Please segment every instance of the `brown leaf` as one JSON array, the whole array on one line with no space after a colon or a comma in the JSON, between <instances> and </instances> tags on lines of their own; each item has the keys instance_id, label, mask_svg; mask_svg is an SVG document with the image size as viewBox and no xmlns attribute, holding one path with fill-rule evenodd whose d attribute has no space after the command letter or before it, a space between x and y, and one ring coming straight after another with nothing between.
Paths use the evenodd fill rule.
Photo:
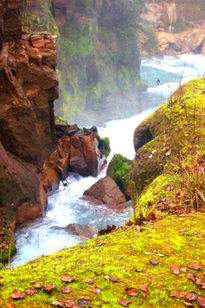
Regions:
<instances>
[{"instance_id":1,"label":"brown leaf","mask_svg":"<svg viewBox=\"0 0 205 308\"><path fill-rule=\"evenodd\" d=\"M159 263L159 261L152 259L150 260L149 260L152 265L158 265Z\"/></svg>"},{"instance_id":2,"label":"brown leaf","mask_svg":"<svg viewBox=\"0 0 205 308\"><path fill-rule=\"evenodd\" d=\"M56 258L62 258L64 256L60 255L56 255Z\"/></svg>"},{"instance_id":3,"label":"brown leaf","mask_svg":"<svg viewBox=\"0 0 205 308\"><path fill-rule=\"evenodd\" d=\"M6 308L16 308L16 305L15 305L11 303L7 303L6 306Z\"/></svg>"},{"instance_id":4,"label":"brown leaf","mask_svg":"<svg viewBox=\"0 0 205 308\"><path fill-rule=\"evenodd\" d=\"M64 302L60 301L53 301L51 304L55 306L64 308L65 307Z\"/></svg>"},{"instance_id":5,"label":"brown leaf","mask_svg":"<svg viewBox=\"0 0 205 308\"><path fill-rule=\"evenodd\" d=\"M93 284L96 278L91 279L87 278L87 280L86 278L84 282L89 284Z\"/></svg>"},{"instance_id":6,"label":"brown leaf","mask_svg":"<svg viewBox=\"0 0 205 308\"><path fill-rule=\"evenodd\" d=\"M185 302L187 301L183 302L185 306L190 307L194 307L194 304L193 304L189 302Z\"/></svg>"},{"instance_id":7,"label":"brown leaf","mask_svg":"<svg viewBox=\"0 0 205 308\"><path fill-rule=\"evenodd\" d=\"M135 271L139 273L144 271L141 269L136 269Z\"/></svg>"},{"instance_id":8,"label":"brown leaf","mask_svg":"<svg viewBox=\"0 0 205 308\"><path fill-rule=\"evenodd\" d=\"M205 306L205 297L199 296L198 295L197 301L197 305L198 303L199 307L203 307L204 308Z\"/></svg>"},{"instance_id":9,"label":"brown leaf","mask_svg":"<svg viewBox=\"0 0 205 308\"><path fill-rule=\"evenodd\" d=\"M105 300L104 303L105 304L109 304L111 302L109 300Z\"/></svg>"},{"instance_id":10,"label":"brown leaf","mask_svg":"<svg viewBox=\"0 0 205 308\"><path fill-rule=\"evenodd\" d=\"M55 288L56 290L56 286L51 284L52 285L49 285L43 288L46 292L50 292L54 290Z\"/></svg>"},{"instance_id":11,"label":"brown leaf","mask_svg":"<svg viewBox=\"0 0 205 308\"><path fill-rule=\"evenodd\" d=\"M33 295L39 292L38 291L38 290L34 288L31 288L26 290L25 289L25 293L29 295Z\"/></svg>"},{"instance_id":12,"label":"brown leaf","mask_svg":"<svg viewBox=\"0 0 205 308\"><path fill-rule=\"evenodd\" d=\"M191 268L189 269L197 270L202 269L202 265L201 262L198 262L194 264L188 264L187 267Z\"/></svg>"},{"instance_id":13,"label":"brown leaf","mask_svg":"<svg viewBox=\"0 0 205 308\"><path fill-rule=\"evenodd\" d=\"M197 278L196 277L195 282L197 285L197 286L201 287L205 286L205 281L201 279Z\"/></svg>"},{"instance_id":14,"label":"brown leaf","mask_svg":"<svg viewBox=\"0 0 205 308\"><path fill-rule=\"evenodd\" d=\"M185 268L180 268L180 272L185 273L187 272L187 269Z\"/></svg>"},{"instance_id":15,"label":"brown leaf","mask_svg":"<svg viewBox=\"0 0 205 308\"><path fill-rule=\"evenodd\" d=\"M78 298L78 302L77 302L79 306L85 306L90 304L90 297L88 296L82 296L79 300Z\"/></svg>"},{"instance_id":16,"label":"brown leaf","mask_svg":"<svg viewBox=\"0 0 205 308\"><path fill-rule=\"evenodd\" d=\"M61 292L66 294L69 293L70 293L70 287L63 287L62 289L61 287Z\"/></svg>"},{"instance_id":17,"label":"brown leaf","mask_svg":"<svg viewBox=\"0 0 205 308\"><path fill-rule=\"evenodd\" d=\"M99 260L100 265L105 265L105 263L101 260Z\"/></svg>"},{"instance_id":18,"label":"brown leaf","mask_svg":"<svg viewBox=\"0 0 205 308\"><path fill-rule=\"evenodd\" d=\"M109 282L110 281L114 282L118 282L119 281L117 277L113 276L104 276L105 279Z\"/></svg>"},{"instance_id":19,"label":"brown leaf","mask_svg":"<svg viewBox=\"0 0 205 308\"><path fill-rule=\"evenodd\" d=\"M193 293L186 293L185 298L186 296L186 299L190 301L194 301L197 300L197 295Z\"/></svg>"},{"instance_id":20,"label":"brown leaf","mask_svg":"<svg viewBox=\"0 0 205 308\"><path fill-rule=\"evenodd\" d=\"M176 274L180 274L180 268L176 266L172 265L170 267L172 273Z\"/></svg>"},{"instance_id":21,"label":"brown leaf","mask_svg":"<svg viewBox=\"0 0 205 308\"><path fill-rule=\"evenodd\" d=\"M66 300L64 303L65 307L68 308L72 308L76 307L75 302L74 304L73 300Z\"/></svg>"},{"instance_id":22,"label":"brown leaf","mask_svg":"<svg viewBox=\"0 0 205 308\"><path fill-rule=\"evenodd\" d=\"M126 288L125 291L129 296L134 296L134 297L138 296L138 290L135 288Z\"/></svg>"},{"instance_id":23,"label":"brown leaf","mask_svg":"<svg viewBox=\"0 0 205 308\"><path fill-rule=\"evenodd\" d=\"M122 298L118 300L118 303L123 306L127 307L127 306L132 302L126 299L122 299Z\"/></svg>"},{"instance_id":24,"label":"brown leaf","mask_svg":"<svg viewBox=\"0 0 205 308\"><path fill-rule=\"evenodd\" d=\"M91 289L90 290L90 291L96 294L100 293L102 291L96 287L95 287Z\"/></svg>"},{"instance_id":25,"label":"brown leaf","mask_svg":"<svg viewBox=\"0 0 205 308\"><path fill-rule=\"evenodd\" d=\"M180 299L184 298L186 294L186 292L178 291L172 291L170 294L171 297L174 297Z\"/></svg>"},{"instance_id":26,"label":"brown leaf","mask_svg":"<svg viewBox=\"0 0 205 308\"><path fill-rule=\"evenodd\" d=\"M195 274L191 273L189 273L186 275L187 279L194 281L195 281Z\"/></svg>"},{"instance_id":27,"label":"brown leaf","mask_svg":"<svg viewBox=\"0 0 205 308\"><path fill-rule=\"evenodd\" d=\"M148 293L144 293L142 294L143 298L146 298L147 294Z\"/></svg>"},{"instance_id":28,"label":"brown leaf","mask_svg":"<svg viewBox=\"0 0 205 308\"><path fill-rule=\"evenodd\" d=\"M144 284L146 285L140 285L139 287L142 291L147 292L148 292L148 284Z\"/></svg>"},{"instance_id":29,"label":"brown leaf","mask_svg":"<svg viewBox=\"0 0 205 308\"><path fill-rule=\"evenodd\" d=\"M44 287L42 285L37 282L34 282L32 283L34 288L37 289L41 289Z\"/></svg>"},{"instance_id":30,"label":"brown leaf","mask_svg":"<svg viewBox=\"0 0 205 308\"><path fill-rule=\"evenodd\" d=\"M23 299L25 297L25 293L20 291L21 290L16 289L14 290L13 290L10 297L13 299Z\"/></svg>"},{"instance_id":31,"label":"brown leaf","mask_svg":"<svg viewBox=\"0 0 205 308\"><path fill-rule=\"evenodd\" d=\"M67 276L60 277L62 278L60 279L64 282L68 283L78 280L72 276L67 275Z\"/></svg>"},{"instance_id":32,"label":"brown leaf","mask_svg":"<svg viewBox=\"0 0 205 308\"><path fill-rule=\"evenodd\" d=\"M0 279L3 279L3 277L4 276L0 275Z\"/></svg>"}]
</instances>

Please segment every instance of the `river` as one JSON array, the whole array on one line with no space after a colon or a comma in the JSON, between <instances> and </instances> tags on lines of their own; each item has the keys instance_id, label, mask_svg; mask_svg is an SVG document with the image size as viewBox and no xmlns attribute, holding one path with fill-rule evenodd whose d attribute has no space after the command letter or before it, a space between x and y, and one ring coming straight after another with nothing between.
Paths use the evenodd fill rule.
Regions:
<instances>
[{"instance_id":1,"label":"river","mask_svg":"<svg viewBox=\"0 0 205 308\"><path fill-rule=\"evenodd\" d=\"M16 240L17 252L11 263L12 267L25 263L41 255L46 255L58 250L72 246L86 239L69 234L62 228L71 223L90 224L96 231L103 228L108 224L121 225L130 218L130 210L129 205L123 214L117 214L110 211L108 212L104 206L95 207L82 199L82 193L99 179L106 175L104 170L97 178L91 177L84 178L76 174L71 174L67 180L69 184L67 187L60 185L58 190L49 196L49 202L48 209L45 216L28 225L17 230L15 234ZM205 72L205 56L201 55L182 55L177 58L167 56L160 59L156 58L145 58L142 60L141 73L141 79L148 84L148 89L145 95L145 100L148 104L143 104L143 110L138 114L127 119L110 121L98 129L101 137L109 137L112 151L108 159L109 161L115 153L120 153L130 159L134 159L133 135L134 129L149 115L159 106L169 98L171 94L178 86L194 78L204 76ZM160 84L155 84L158 79Z\"/></svg>"}]
</instances>

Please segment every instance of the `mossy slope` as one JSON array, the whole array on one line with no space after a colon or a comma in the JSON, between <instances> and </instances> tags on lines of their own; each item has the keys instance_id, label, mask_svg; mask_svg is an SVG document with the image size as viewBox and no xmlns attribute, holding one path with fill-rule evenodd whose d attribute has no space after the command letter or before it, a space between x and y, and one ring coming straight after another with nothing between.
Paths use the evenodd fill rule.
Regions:
<instances>
[{"instance_id":1,"label":"mossy slope","mask_svg":"<svg viewBox=\"0 0 205 308\"><path fill-rule=\"evenodd\" d=\"M81 297L86 295L91 298L91 302L94 307L119 307L118 298L126 298L132 301L129 307L175 307L183 307L183 301L169 296L171 290L177 290L189 292L195 292L199 295L204 295L205 291L200 290L192 281L187 279L185 274L176 275L171 272L169 266L174 265L181 267L187 267L187 264L192 264L200 261L204 268L197 272L197 276L203 277L205 267L205 247L204 243L205 235L205 214L199 213L194 213L187 217L168 216L155 224L142 227L142 232L137 232L139 227L126 227L106 236L102 236L72 248L55 253L47 257L43 257L12 270L0 271L3 277L0 289L0 306L4 308L6 303L14 303L10 298L11 292L15 289L25 290L31 287L32 282L36 281L45 286L53 283L57 288L50 295L41 290L33 296L26 295L24 300L15 301L16 307L51 307L51 302L55 300L72 299L76 301ZM71 290L70 294L64 295L59 291L65 285L60 278L66 274L74 276L78 280L69 284ZM139 291L137 298L128 296L124 290L128 287L136 287ZM149 283L147 297L144 299L138 286ZM105 275L118 277L119 282L108 282L104 277ZM92 286L83 281L87 278L97 278ZM89 290L96 286L102 291L98 294L94 294ZM156 259L160 263L155 266L149 263L150 259ZM157 256L155 254L165 255L163 257ZM187 272L195 272L187 268ZM108 305L103 302L109 300Z\"/></svg>"},{"instance_id":2,"label":"mossy slope","mask_svg":"<svg viewBox=\"0 0 205 308\"><path fill-rule=\"evenodd\" d=\"M205 176L203 171L205 163L205 116L205 78L200 78L189 82L178 89L172 96L169 101L143 122L135 131L134 138L134 142L136 153L131 172L131 181L130 181L133 201L141 196L145 200L146 191L150 193L150 184L155 178L158 182L159 187L155 186L154 190L169 192L168 196L172 190L172 199L176 199L176 194L179 189L183 190L184 198L181 198L181 204L186 206L190 205L197 208L199 204L203 204L202 199L205 192ZM158 193L154 191L152 202L158 197ZM162 174L164 177L157 179ZM146 136L149 130L149 138ZM167 178L169 183L163 186L167 182ZM170 187L165 190L165 186Z\"/></svg>"}]
</instances>

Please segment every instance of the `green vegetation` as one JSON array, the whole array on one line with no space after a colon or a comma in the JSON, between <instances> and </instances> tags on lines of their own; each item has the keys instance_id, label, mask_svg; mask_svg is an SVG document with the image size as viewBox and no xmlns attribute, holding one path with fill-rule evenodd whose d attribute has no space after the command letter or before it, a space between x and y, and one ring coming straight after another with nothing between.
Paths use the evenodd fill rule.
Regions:
<instances>
[{"instance_id":1,"label":"green vegetation","mask_svg":"<svg viewBox=\"0 0 205 308\"><path fill-rule=\"evenodd\" d=\"M107 175L109 175L116 183L119 187L120 189L125 195L128 201L130 198L127 191L127 190L130 177L130 172L132 164L132 160L129 160L120 154L115 154L110 162L107 171Z\"/></svg>"},{"instance_id":2,"label":"green vegetation","mask_svg":"<svg viewBox=\"0 0 205 308\"><path fill-rule=\"evenodd\" d=\"M99 141L99 146L98 146L102 154L103 153L107 159L107 157L108 157L111 151L110 145L110 141L108 137L102 138L98 135L97 134L98 143Z\"/></svg>"},{"instance_id":3,"label":"green vegetation","mask_svg":"<svg viewBox=\"0 0 205 308\"><path fill-rule=\"evenodd\" d=\"M137 150L137 154L138 158L134 160L131 172L131 179L130 183L134 192L133 200L137 200L137 206L141 208L147 208L148 205L161 208L164 200L165 210L174 210L176 206L181 210L199 209L205 205L205 174L204 169L205 147L205 120L203 114L205 114L205 100L204 96L205 86L205 78L201 78L192 81L179 88L170 99L168 103L164 105L152 115L143 122L135 133L135 142L138 143L138 131L143 128L146 133L148 128L152 131L153 139Z\"/></svg>"},{"instance_id":4,"label":"green vegetation","mask_svg":"<svg viewBox=\"0 0 205 308\"><path fill-rule=\"evenodd\" d=\"M183 301L169 296L170 292L174 290L196 293L198 295L204 295L204 291L199 289L194 282L185 278L188 272L196 273L197 277L203 277L205 265L204 229L205 215L201 213L193 213L188 217L168 216L152 225L142 227L139 233L139 227L124 227L111 234L94 239L70 249L62 250L47 257L39 258L15 269L1 271L0 275L2 275L0 293L0 307L5 307L6 303L15 303L16 307L27 308L52 307L51 303L56 300L72 299L76 302L83 296L89 296L94 307L119 307L118 298L124 298L131 301L130 307L183 307ZM14 288L23 291L32 287L34 281L44 286L53 284L57 287L51 293L40 290L32 296L27 294L24 299L14 301L9 297ZM170 271L170 266L176 266L186 269L187 273L174 274ZM125 289L131 287L135 288L140 292L136 298L126 294ZM78 280L68 284L62 282L61 277L66 275L71 275ZM195 264L200 261L204 269L197 271L188 268L187 264ZM145 299L139 286L148 284L148 291ZM70 293L66 295L61 292L61 287L70 286ZM103 276L113 276L117 278L118 282L107 281ZM84 282L88 278L95 278L94 283L90 285ZM159 265L151 265L150 258L158 261ZM101 292L96 294L91 291L96 286ZM109 304L104 302L109 299Z\"/></svg>"}]
</instances>

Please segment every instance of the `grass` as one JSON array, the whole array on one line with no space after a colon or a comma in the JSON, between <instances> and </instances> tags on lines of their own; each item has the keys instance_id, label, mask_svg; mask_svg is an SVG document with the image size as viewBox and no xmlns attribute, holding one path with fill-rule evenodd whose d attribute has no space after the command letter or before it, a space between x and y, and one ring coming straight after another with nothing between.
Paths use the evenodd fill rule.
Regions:
<instances>
[{"instance_id":1,"label":"grass","mask_svg":"<svg viewBox=\"0 0 205 308\"><path fill-rule=\"evenodd\" d=\"M194 283L186 278L186 274L175 275L170 271L169 266L174 265L185 268L188 263L202 262L204 268L199 272L200 276L205 273L205 247L204 243L205 233L204 227L205 223L205 214L199 213L193 213L188 217L180 217L173 215L166 216L154 224L142 226L142 232L137 232L136 227L126 226L109 235L99 237L72 248L60 251L49 256L39 258L15 269L1 271L0 273L3 277L0 289L0 307L5 307L6 303L15 303L16 307L52 307L51 302L55 300L73 299L76 303L81 296L90 296L93 307L119 307L118 298L126 298L132 301L129 307L183 307L183 301L168 296L172 290L195 292L199 295L205 295L205 291L200 290ZM25 299L15 301L10 299L11 292L15 289L23 290L30 288L34 280L45 286L53 284L57 287L50 295L41 290L33 296L26 295ZM71 291L68 295L61 294L60 289L67 284L61 282L62 275L72 275L78 280L69 284ZM128 287L136 287L139 291L139 295L135 297L128 296L124 290ZM147 298L143 298L142 293L138 286L149 283ZM104 277L105 275L118 277L119 282L108 282ZM97 278L92 286L83 281L87 278ZM89 290L96 286L102 291L98 294L94 294ZM154 266L148 261L152 259L158 260L159 264ZM154 255L163 253L164 257ZM103 302L109 300L108 305Z\"/></svg>"}]
</instances>

